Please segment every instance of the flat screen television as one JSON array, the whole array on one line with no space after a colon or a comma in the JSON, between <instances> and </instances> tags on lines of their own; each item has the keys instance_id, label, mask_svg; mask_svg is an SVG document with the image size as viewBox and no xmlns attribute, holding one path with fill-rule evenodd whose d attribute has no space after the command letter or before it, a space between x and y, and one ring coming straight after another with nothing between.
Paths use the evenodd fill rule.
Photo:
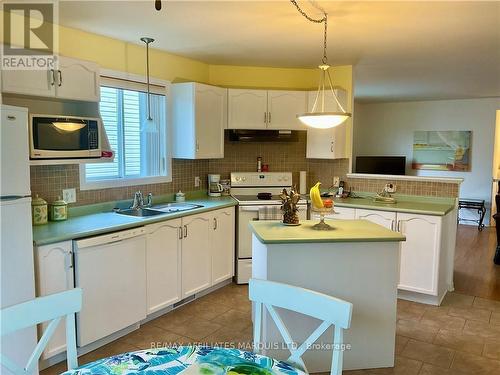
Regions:
<instances>
[{"instance_id":1,"label":"flat screen television","mask_svg":"<svg viewBox=\"0 0 500 375\"><path fill-rule=\"evenodd\" d=\"M357 156L356 159L356 173L376 174L399 175L405 175L406 157L402 156Z\"/></svg>"}]
</instances>

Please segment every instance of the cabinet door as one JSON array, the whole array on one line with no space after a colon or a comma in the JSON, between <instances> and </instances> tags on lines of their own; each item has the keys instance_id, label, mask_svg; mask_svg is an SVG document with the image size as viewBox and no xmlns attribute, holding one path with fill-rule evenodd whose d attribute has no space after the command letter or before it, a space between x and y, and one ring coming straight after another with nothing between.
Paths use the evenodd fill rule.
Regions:
<instances>
[{"instance_id":1,"label":"cabinet door","mask_svg":"<svg viewBox=\"0 0 500 375\"><path fill-rule=\"evenodd\" d=\"M306 130L306 127L298 120L296 116L306 111L307 91L302 91L301 91L268 90L268 129Z\"/></svg>"},{"instance_id":2,"label":"cabinet door","mask_svg":"<svg viewBox=\"0 0 500 375\"><path fill-rule=\"evenodd\" d=\"M267 90L228 89L228 129L266 129L267 123Z\"/></svg>"},{"instance_id":3,"label":"cabinet door","mask_svg":"<svg viewBox=\"0 0 500 375\"><path fill-rule=\"evenodd\" d=\"M183 229L181 269L182 285L182 298L185 298L209 287L211 280L211 252L209 247L210 241L210 214L201 214L186 217L182 219Z\"/></svg>"},{"instance_id":4,"label":"cabinet door","mask_svg":"<svg viewBox=\"0 0 500 375\"><path fill-rule=\"evenodd\" d=\"M401 243L400 283L397 288L428 294L437 295L437 275L440 245L441 227L441 221L440 217L435 216L398 213L398 228L406 237L406 241Z\"/></svg>"},{"instance_id":5,"label":"cabinet door","mask_svg":"<svg viewBox=\"0 0 500 375\"><path fill-rule=\"evenodd\" d=\"M224 130L226 121L227 105L227 89L206 85L196 84L195 93L195 101L196 153L196 159L213 158L224 158Z\"/></svg>"},{"instance_id":6,"label":"cabinet door","mask_svg":"<svg viewBox=\"0 0 500 375\"><path fill-rule=\"evenodd\" d=\"M356 209L356 219L362 219L370 221L385 227L391 230L396 230L396 212L382 211L372 210Z\"/></svg>"},{"instance_id":7,"label":"cabinet door","mask_svg":"<svg viewBox=\"0 0 500 375\"><path fill-rule=\"evenodd\" d=\"M331 159L346 158L346 136L347 126L345 123L330 129L319 129L307 128L307 139L306 158ZM334 100L328 100L325 104L325 110L333 112L340 111L340 109ZM340 102L345 107L347 96L346 90L336 89L336 92ZM308 92L308 110L311 111L315 100L317 91Z\"/></svg>"},{"instance_id":8,"label":"cabinet door","mask_svg":"<svg viewBox=\"0 0 500 375\"><path fill-rule=\"evenodd\" d=\"M212 285L213 285L230 278L234 275L234 255L235 251L234 240L235 227L234 212L234 208L226 208L228 209L218 210L213 213L212 222L212 239L211 243L212 255Z\"/></svg>"},{"instance_id":9,"label":"cabinet door","mask_svg":"<svg viewBox=\"0 0 500 375\"><path fill-rule=\"evenodd\" d=\"M55 97L56 78L57 79L55 70L2 70L1 74L2 78L2 93L8 93L49 97Z\"/></svg>"},{"instance_id":10,"label":"cabinet door","mask_svg":"<svg viewBox=\"0 0 500 375\"><path fill-rule=\"evenodd\" d=\"M56 81L56 96L60 98L87 101L98 102L100 98L100 85L99 66L95 63L64 57L59 57L59 68Z\"/></svg>"},{"instance_id":11,"label":"cabinet door","mask_svg":"<svg viewBox=\"0 0 500 375\"><path fill-rule=\"evenodd\" d=\"M37 288L37 296L44 296L60 292L74 288L72 241L66 241L64 242L42 246L35 248L35 261ZM63 321L57 328L42 355L42 359L47 359L66 350L66 346L65 325ZM39 327L40 336L47 327L47 323L43 323Z\"/></svg>"},{"instance_id":12,"label":"cabinet door","mask_svg":"<svg viewBox=\"0 0 500 375\"><path fill-rule=\"evenodd\" d=\"M146 226L147 233L146 240L146 268L147 290L147 315L171 305L180 300L181 289L180 268L180 256L182 232L182 223L181 219L176 219Z\"/></svg>"}]
</instances>

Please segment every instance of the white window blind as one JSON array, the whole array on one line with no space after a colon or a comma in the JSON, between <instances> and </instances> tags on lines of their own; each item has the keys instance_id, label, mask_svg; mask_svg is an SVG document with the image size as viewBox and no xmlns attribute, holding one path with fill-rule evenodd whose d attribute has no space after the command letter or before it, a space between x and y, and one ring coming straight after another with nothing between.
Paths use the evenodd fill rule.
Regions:
<instances>
[{"instance_id":1,"label":"white window blind","mask_svg":"<svg viewBox=\"0 0 500 375\"><path fill-rule=\"evenodd\" d=\"M168 176L166 116L166 95L156 93L150 95L152 121L148 121L147 98L146 92L137 89L145 88L143 84L135 82L132 86L129 81L103 80L104 85L101 89L100 113L111 147L115 153L115 160L109 163L86 164L85 169L85 183L90 184L105 181L112 182L128 180L138 183L147 183L147 179ZM165 93L165 89L161 90L156 85L153 91ZM130 86L134 89L126 89Z\"/></svg>"}]
</instances>

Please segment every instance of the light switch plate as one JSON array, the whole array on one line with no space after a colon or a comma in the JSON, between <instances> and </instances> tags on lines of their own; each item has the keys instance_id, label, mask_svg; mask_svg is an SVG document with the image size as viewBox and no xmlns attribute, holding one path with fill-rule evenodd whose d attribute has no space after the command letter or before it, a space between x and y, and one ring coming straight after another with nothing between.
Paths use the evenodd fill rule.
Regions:
<instances>
[{"instance_id":1,"label":"light switch plate","mask_svg":"<svg viewBox=\"0 0 500 375\"><path fill-rule=\"evenodd\" d=\"M76 201L76 190L75 188L72 188L68 189L63 189L63 200L67 203L75 203Z\"/></svg>"},{"instance_id":2,"label":"light switch plate","mask_svg":"<svg viewBox=\"0 0 500 375\"><path fill-rule=\"evenodd\" d=\"M195 187L199 187L200 185L200 177L198 176L195 177L194 185Z\"/></svg>"}]
</instances>

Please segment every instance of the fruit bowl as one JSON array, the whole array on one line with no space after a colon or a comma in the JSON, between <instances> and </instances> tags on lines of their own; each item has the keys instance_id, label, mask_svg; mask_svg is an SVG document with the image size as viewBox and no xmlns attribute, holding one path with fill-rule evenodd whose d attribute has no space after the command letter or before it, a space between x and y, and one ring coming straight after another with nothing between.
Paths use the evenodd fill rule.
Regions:
<instances>
[{"instance_id":1,"label":"fruit bowl","mask_svg":"<svg viewBox=\"0 0 500 375\"><path fill-rule=\"evenodd\" d=\"M314 225L313 226L312 228L316 230L332 230L335 229L324 221L326 215L329 215L335 212L333 207L326 207L318 208L313 205L312 207L312 211L318 213L320 216L320 222Z\"/></svg>"}]
</instances>

